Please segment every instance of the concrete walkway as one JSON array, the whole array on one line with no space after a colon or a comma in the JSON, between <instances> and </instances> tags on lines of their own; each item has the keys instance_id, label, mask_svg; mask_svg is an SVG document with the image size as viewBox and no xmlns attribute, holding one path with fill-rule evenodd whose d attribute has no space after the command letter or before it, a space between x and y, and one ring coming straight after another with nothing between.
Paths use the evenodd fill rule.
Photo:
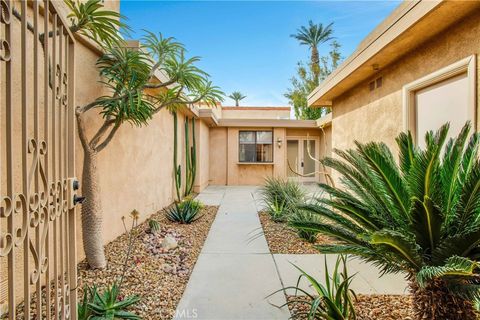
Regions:
<instances>
[{"instance_id":1,"label":"concrete walkway","mask_svg":"<svg viewBox=\"0 0 480 320\"><path fill-rule=\"evenodd\" d=\"M220 205L219 210L177 309L175 319L278 319L288 319L290 315L287 307L280 309L275 306L285 304L285 296L280 292L266 299L268 295L283 287L294 285L298 277L298 272L290 263L294 263L300 267L318 277L324 278L323 255L271 255L266 240L263 234L257 212L261 207L257 187L240 187L210 186L198 196L199 200L208 205ZM348 264L351 275L357 272L352 288L359 293L404 293L406 283L399 276L378 279L378 273L372 266L353 261ZM328 256L328 266L333 269L335 256Z\"/></svg>"}]
</instances>

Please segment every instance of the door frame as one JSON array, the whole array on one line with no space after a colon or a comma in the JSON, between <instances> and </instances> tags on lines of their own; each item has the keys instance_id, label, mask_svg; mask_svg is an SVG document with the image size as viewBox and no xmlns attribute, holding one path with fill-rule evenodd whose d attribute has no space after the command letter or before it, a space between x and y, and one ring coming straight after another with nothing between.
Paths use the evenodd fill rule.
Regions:
<instances>
[{"instance_id":1,"label":"door frame","mask_svg":"<svg viewBox=\"0 0 480 320\"><path fill-rule=\"evenodd\" d=\"M286 142L287 140L285 151L285 168L286 166L285 176L289 179L295 180L301 182L313 182L318 181L319 177L318 173L319 169L319 163L315 160L315 174L307 177L295 175L294 177L289 177L289 171L290 169L288 165L288 141L298 141L298 159L303 160L304 148L304 141L311 140L315 141L315 151L312 156L318 159L319 157L319 136L286 136ZM302 169L299 173L304 174ZM296 169L300 171L300 168L297 167Z\"/></svg>"}]
</instances>

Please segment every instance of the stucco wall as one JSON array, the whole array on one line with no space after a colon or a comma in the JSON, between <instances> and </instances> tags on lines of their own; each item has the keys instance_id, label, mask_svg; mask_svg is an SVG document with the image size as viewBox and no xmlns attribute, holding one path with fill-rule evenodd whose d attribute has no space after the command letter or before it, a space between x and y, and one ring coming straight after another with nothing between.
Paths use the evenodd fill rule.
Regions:
<instances>
[{"instance_id":1,"label":"stucco wall","mask_svg":"<svg viewBox=\"0 0 480 320\"><path fill-rule=\"evenodd\" d=\"M210 174L209 176L210 166L210 132L209 128L205 122L197 120L196 123L196 132L197 158L197 171L194 189L195 192L201 192L209 184Z\"/></svg>"},{"instance_id":2,"label":"stucco wall","mask_svg":"<svg viewBox=\"0 0 480 320\"><path fill-rule=\"evenodd\" d=\"M210 185L262 185L266 177L274 176L285 178L287 171L286 154L287 136L307 137L307 136L319 138L319 158L330 155L330 131L329 127L325 128L325 139L323 133L318 129L264 128L249 128L221 127L219 128L210 128ZM238 136L240 130L273 130L274 138L273 163L258 164L256 163L239 163L238 154L239 143ZM277 142L280 138L282 142L280 148ZM318 175L319 180L323 180L322 176Z\"/></svg>"},{"instance_id":3,"label":"stucco wall","mask_svg":"<svg viewBox=\"0 0 480 320\"><path fill-rule=\"evenodd\" d=\"M126 216L134 209L140 212L141 221L145 220L148 216L173 202L175 198L173 175L173 116L166 110L162 110L151 120L147 126L135 127L126 124L122 126L107 148L98 155L98 168L101 191L104 220L108 224L108 228L104 228L104 243L109 242L124 232L121 217ZM77 104L81 105L89 102L100 95L102 89L96 82L98 78L98 72L94 66L96 54L84 47L77 46ZM178 114L178 160L182 167L182 186L185 186L185 164L184 115ZM102 122L101 116L94 110L85 115L90 138ZM83 163L83 153L80 143L77 137L76 158L77 177L81 179ZM78 232L79 254L83 258L83 250L81 239L80 208L77 213L79 224Z\"/></svg>"},{"instance_id":4,"label":"stucco wall","mask_svg":"<svg viewBox=\"0 0 480 320\"><path fill-rule=\"evenodd\" d=\"M476 11L462 20L447 31L425 43L393 64L378 72L375 77L383 76L383 83L382 87L370 92L368 84L371 79L360 84L337 98L333 100L332 139L332 144L334 148L344 149L353 147L354 140L365 142L370 140L383 141L396 150L394 138L403 130L402 116L402 87L407 84L433 72L474 54L478 54L480 50L480 21L478 17L480 12ZM477 58L477 88L479 84L478 57ZM451 114L454 116L454 109Z\"/></svg>"},{"instance_id":5,"label":"stucco wall","mask_svg":"<svg viewBox=\"0 0 480 320\"><path fill-rule=\"evenodd\" d=\"M224 119L290 119L290 107L223 107L221 117Z\"/></svg>"},{"instance_id":6,"label":"stucco wall","mask_svg":"<svg viewBox=\"0 0 480 320\"><path fill-rule=\"evenodd\" d=\"M227 128L210 128L209 137L209 180L211 185L226 185L227 183Z\"/></svg>"}]
</instances>

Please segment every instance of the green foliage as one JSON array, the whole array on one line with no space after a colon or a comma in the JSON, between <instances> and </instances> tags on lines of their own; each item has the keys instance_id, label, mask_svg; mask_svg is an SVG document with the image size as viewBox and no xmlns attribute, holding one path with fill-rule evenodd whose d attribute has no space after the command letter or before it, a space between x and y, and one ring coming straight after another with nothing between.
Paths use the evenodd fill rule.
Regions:
<instances>
[{"instance_id":1,"label":"green foliage","mask_svg":"<svg viewBox=\"0 0 480 320\"><path fill-rule=\"evenodd\" d=\"M294 265L301 273L298 279L296 286L288 287L281 290L289 290L294 289L301 292L308 297L307 303L309 304L309 311L304 313L296 314L296 317L306 318L310 320L316 319L339 320L355 319L355 312L353 304L353 300L356 295L350 287L353 276L348 276L346 261L347 257L342 255L337 258L335 266L332 275L329 271L326 256L324 261L325 275L325 284L323 284L312 276L308 274L296 265ZM316 291L314 295L300 288L299 284L303 278L307 280L310 287ZM295 303L294 300L286 304Z\"/></svg>"},{"instance_id":2,"label":"green foliage","mask_svg":"<svg viewBox=\"0 0 480 320\"><path fill-rule=\"evenodd\" d=\"M178 148L177 144L178 140L178 117L176 111L171 114L173 115L174 127L174 139L173 148L174 146L173 154L174 176L175 186L177 198L178 201L181 201L181 165L178 164Z\"/></svg>"},{"instance_id":3,"label":"green foliage","mask_svg":"<svg viewBox=\"0 0 480 320\"><path fill-rule=\"evenodd\" d=\"M89 0L85 2L77 0L64 0L70 11L69 15L67 17L71 23L71 32L77 32L91 39L101 46L105 46L109 47L123 45L123 39L119 31L125 32L129 30L129 27L121 21L124 17L117 12L104 9L103 0Z\"/></svg>"},{"instance_id":4,"label":"green foliage","mask_svg":"<svg viewBox=\"0 0 480 320\"><path fill-rule=\"evenodd\" d=\"M478 266L480 237L480 165L479 154L480 133L470 134L471 125L467 123L456 138L447 140L449 124L442 126L436 133L428 132L425 137L426 146L423 150L415 146L411 133L402 133L396 139L399 150L399 160L398 165L388 147L383 143L372 142L364 144L356 142L356 149L344 151L335 150L337 157L323 160L324 164L340 173L343 188L334 188L324 184L320 185L330 197L319 198L317 203L303 205L304 209L323 218L326 222L302 222L294 223L297 228L321 232L337 239L341 243L334 245L323 245L318 248L325 253L347 253L354 254L381 267L384 272L403 272L422 287L436 279L442 279L453 293L470 299L478 298L480 291Z\"/></svg>"},{"instance_id":5,"label":"green foliage","mask_svg":"<svg viewBox=\"0 0 480 320\"><path fill-rule=\"evenodd\" d=\"M194 184L196 175L197 164L196 153L196 147L195 126L195 119L193 118L191 119L192 127L192 144L190 147L189 136L190 138L189 127L189 121L188 116L185 120L185 136L186 168L186 181L185 196L190 195L193 191Z\"/></svg>"},{"instance_id":6,"label":"green foliage","mask_svg":"<svg viewBox=\"0 0 480 320\"><path fill-rule=\"evenodd\" d=\"M235 101L235 105L238 106L239 106L239 102L245 98L246 98L246 96L242 94L242 93L238 91L233 91L228 97L233 100Z\"/></svg>"},{"instance_id":7,"label":"green foliage","mask_svg":"<svg viewBox=\"0 0 480 320\"><path fill-rule=\"evenodd\" d=\"M332 35L333 31L332 27L333 23L331 23L324 27L322 23L316 24L310 19L308 26L302 26L298 29L296 34L292 34L291 37L297 39L301 45L305 45L311 47L316 47L320 44L328 41L332 39Z\"/></svg>"},{"instance_id":8,"label":"green foliage","mask_svg":"<svg viewBox=\"0 0 480 320\"><path fill-rule=\"evenodd\" d=\"M340 49L340 44L333 40L330 44L331 49L328 55L320 57L318 67L318 74L314 72L314 68L311 63L297 62L296 76L291 78L291 86L284 95L288 99L290 104L294 106L295 115L297 119L308 119L315 120L330 112L330 108L326 107L312 108L308 106L307 97L320 83L322 81L336 69L341 60Z\"/></svg>"},{"instance_id":9,"label":"green foliage","mask_svg":"<svg viewBox=\"0 0 480 320\"><path fill-rule=\"evenodd\" d=\"M146 98L143 92L143 86L150 80L150 71L149 58L144 52L131 50L127 48L111 48L108 52L98 59L97 66L100 70L100 74L102 78L102 82L111 92L115 92L115 97L106 96L97 99L97 106L102 108L101 114L106 118L113 118L118 123L127 122L139 126L146 124L152 117L155 110L155 105L151 100Z\"/></svg>"},{"instance_id":10,"label":"green foliage","mask_svg":"<svg viewBox=\"0 0 480 320\"><path fill-rule=\"evenodd\" d=\"M307 221L311 222L315 222L319 220L318 216L308 211L298 209L289 217L288 221L289 225L295 228L295 222L303 222ZM297 233L300 238L306 241L311 243L315 243L317 238L318 232L314 230L306 230L299 228L301 229L297 229Z\"/></svg>"},{"instance_id":11,"label":"green foliage","mask_svg":"<svg viewBox=\"0 0 480 320\"><path fill-rule=\"evenodd\" d=\"M199 211L204 208L204 204L200 201L188 196L183 201L179 203L179 207L182 209L186 206L190 206L194 208L195 210Z\"/></svg>"},{"instance_id":12,"label":"green foliage","mask_svg":"<svg viewBox=\"0 0 480 320\"><path fill-rule=\"evenodd\" d=\"M175 203L174 206L167 210L166 217L171 221L178 222L184 224L189 224L201 218L199 214L203 206L199 200L188 198L183 201L179 203Z\"/></svg>"},{"instance_id":13,"label":"green foliage","mask_svg":"<svg viewBox=\"0 0 480 320\"><path fill-rule=\"evenodd\" d=\"M153 219L149 219L148 223L150 230L151 233L159 233L157 232L161 231L161 226L159 222L157 220Z\"/></svg>"},{"instance_id":14,"label":"green foliage","mask_svg":"<svg viewBox=\"0 0 480 320\"><path fill-rule=\"evenodd\" d=\"M86 286L84 289L84 293L82 301L78 305L78 320L104 320L125 319L136 320L141 318L133 313L126 311L129 307L139 302L140 298L137 296L120 297L120 292L119 287L115 282L113 285L107 288L100 294L96 286L90 287Z\"/></svg>"},{"instance_id":15,"label":"green foliage","mask_svg":"<svg viewBox=\"0 0 480 320\"><path fill-rule=\"evenodd\" d=\"M298 204L305 200L306 193L299 184L293 181L276 178L268 178L265 180L265 184L260 190L262 197L262 199L265 203L267 207L267 211L274 221L286 221L289 215L293 214L296 210Z\"/></svg>"}]
</instances>

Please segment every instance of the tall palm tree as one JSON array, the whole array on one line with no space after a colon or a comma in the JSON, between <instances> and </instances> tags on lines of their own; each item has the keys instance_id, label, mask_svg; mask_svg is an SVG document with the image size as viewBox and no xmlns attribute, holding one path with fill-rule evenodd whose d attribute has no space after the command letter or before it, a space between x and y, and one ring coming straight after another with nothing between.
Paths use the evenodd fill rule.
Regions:
<instances>
[{"instance_id":1,"label":"tall palm tree","mask_svg":"<svg viewBox=\"0 0 480 320\"><path fill-rule=\"evenodd\" d=\"M397 138L400 159L398 165L388 147L383 143L356 143L356 150L334 151L338 157L325 159L323 163L340 173L343 189L321 184L329 197L320 198L313 204L305 205L304 209L324 218L323 223L317 220L294 222L294 226L304 230L315 231L330 235L338 240L337 244L319 246L319 250L324 253L353 254L380 267L386 273L404 273L409 281L414 300L414 307L417 319L431 319L468 320L477 318L472 300L480 298L480 164L479 155L480 133L470 135L470 124L466 124L459 136L446 142L449 125L445 124L435 133L429 131L426 135L426 147L423 151L414 145L411 134L402 133Z\"/></svg>"},{"instance_id":2,"label":"tall palm tree","mask_svg":"<svg viewBox=\"0 0 480 320\"><path fill-rule=\"evenodd\" d=\"M324 27L322 23L314 24L312 20L309 20L308 26L301 26L298 30L297 28L297 33L290 35L299 41L301 45L305 45L309 47L311 51L311 64L314 70L316 77L318 77L319 71L319 57L318 46L332 39L332 35L333 31L332 27L333 23L331 23Z\"/></svg>"},{"instance_id":3,"label":"tall palm tree","mask_svg":"<svg viewBox=\"0 0 480 320\"><path fill-rule=\"evenodd\" d=\"M235 101L235 106L239 106L239 102L245 98L246 98L246 96L242 94L242 93L238 91L233 91L228 97Z\"/></svg>"}]
</instances>

